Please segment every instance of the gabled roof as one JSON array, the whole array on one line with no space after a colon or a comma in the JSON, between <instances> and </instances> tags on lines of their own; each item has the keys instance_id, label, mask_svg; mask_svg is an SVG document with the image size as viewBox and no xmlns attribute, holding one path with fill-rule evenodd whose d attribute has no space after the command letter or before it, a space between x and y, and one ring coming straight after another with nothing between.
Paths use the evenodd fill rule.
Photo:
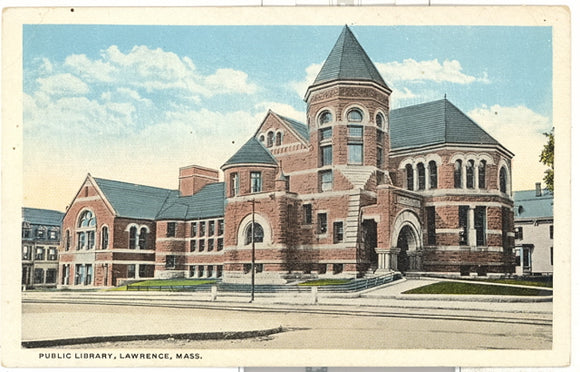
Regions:
<instances>
[{"instance_id":1,"label":"gabled roof","mask_svg":"<svg viewBox=\"0 0 580 372\"><path fill-rule=\"evenodd\" d=\"M98 178L94 178L95 182L115 211L117 216L120 217L153 220L164 205L169 197L178 195L179 191L136 184Z\"/></svg>"},{"instance_id":2,"label":"gabled roof","mask_svg":"<svg viewBox=\"0 0 580 372\"><path fill-rule=\"evenodd\" d=\"M252 137L231 157L230 157L222 167L237 164L262 164L277 165L277 161L273 156L263 145L259 140L254 137Z\"/></svg>"},{"instance_id":3,"label":"gabled roof","mask_svg":"<svg viewBox=\"0 0 580 372\"><path fill-rule=\"evenodd\" d=\"M59 211L44 209L30 208L22 207L22 219L27 222L31 224L40 225L61 226L64 215L64 213Z\"/></svg>"},{"instance_id":4,"label":"gabled roof","mask_svg":"<svg viewBox=\"0 0 580 372\"><path fill-rule=\"evenodd\" d=\"M163 208L157 216L157 219L185 219L189 220L224 216L225 210L225 184L222 182L206 185L194 195L182 197L174 195L170 197Z\"/></svg>"},{"instance_id":5,"label":"gabled roof","mask_svg":"<svg viewBox=\"0 0 580 372\"><path fill-rule=\"evenodd\" d=\"M390 127L391 149L402 149L412 147L446 143L459 144L476 144L499 145L499 143L465 114L446 99L391 110L390 115Z\"/></svg>"},{"instance_id":6,"label":"gabled roof","mask_svg":"<svg viewBox=\"0 0 580 372\"><path fill-rule=\"evenodd\" d=\"M526 190L524 191L515 191L513 194L514 202L515 218L516 220L533 218L553 218L553 194L547 190L542 190L542 196L536 196L536 190Z\"/></svg>"},{"instance_id":7,"label":"gabled roof","mask_svg":"<svg viewBox=\"0 0 580 372\"><path fill-rule=\"evenodd\" d=\"M357 40L348 26L345 26L337 41L323 65L312 86L335 80L360 80L371 81L388 88L388 87L373 63Z\"/></svg>"},{"instance_id":8,"label":"gabled roof","mask_svg":"<svg viewBox=\"0 0 580 372\"><path fill-rule=\"evenodd\" d=\"M298 121L288 118L278 114L276 114L280 119L284 121L296 131L304 140L309 141L309 131L307 125Z\"/></svg>"}]
</instances>

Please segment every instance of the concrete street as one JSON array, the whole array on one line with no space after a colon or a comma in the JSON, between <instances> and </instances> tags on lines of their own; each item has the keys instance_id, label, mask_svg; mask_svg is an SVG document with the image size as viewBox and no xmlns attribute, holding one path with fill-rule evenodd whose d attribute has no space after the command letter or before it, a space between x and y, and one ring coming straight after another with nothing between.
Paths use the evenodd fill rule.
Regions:
<instances>
[{"instance_id":1,"label":"concrete street","mask_svg":"<svg viewBox=\"0 0 580 372\"><path fill-rule=\"evenodd\" d=\"M249 297L244 294L220 294L215 302L210 301L208 293L112 292L79 292L23 293L22 341L100 336L247 331L265 330L282 326L286 331L263 337L235 340L213 340L209 341L169 340L120 342L86 345L80 347L168 347L194 347L200 349L247 348L274 349L304 348L317 349L323 348L406 349L550 349L552 341L552 302L515 302L520 299L483 298L476 296L462 296L460 302L456 296L424 297L409 297L400 293L409 288L427 284L424 280L411 280L369 292L359 297L349 298L335 294L319 294L318 303L312 305L312 296L308 294L257 294L254 303L248 303Z\"/></svg>"}]
</instances>

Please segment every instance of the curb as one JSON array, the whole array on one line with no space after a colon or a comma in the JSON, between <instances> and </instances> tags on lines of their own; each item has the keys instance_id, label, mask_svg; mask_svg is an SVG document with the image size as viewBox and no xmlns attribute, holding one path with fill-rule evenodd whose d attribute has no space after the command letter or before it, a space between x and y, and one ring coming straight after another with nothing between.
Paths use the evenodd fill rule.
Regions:
<instances>
[{"instance_id":1,"label":"curb","mask_svg":"<svg viewBox=\"0 0 580 372\"><path fill-rule=\"evenodd\" d=\"M276 328L260 330L229 332L215 332L193 333L163 334L124 335L116 336L100 336L76 338L30 341L24 341L20 344L25 348L39 348L59 346L89 344L93 343L112 342L143 341L171 339L180 340L220 340L239 339L259 337L288 331L281 326Z\"/></svg>"}]
</instances>

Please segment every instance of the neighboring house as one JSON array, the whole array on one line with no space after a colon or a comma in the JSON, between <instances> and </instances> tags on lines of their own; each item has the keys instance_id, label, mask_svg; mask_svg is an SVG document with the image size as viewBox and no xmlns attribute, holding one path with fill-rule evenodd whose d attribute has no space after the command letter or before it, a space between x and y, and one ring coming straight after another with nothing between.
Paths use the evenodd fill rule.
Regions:
<instances>
[{"instance_id":1,"label":"neighboring house","mask_svg":"<svg viewBox=\"0 0 580 372\"><path fill-rule=\"evenodd\" d=\"M359 277L399 271L450 273L456 275L477 275L514 273L513 202L511 198L511 160L514 155L446 99L390 110L390 89L349 28L345 26L316 79L306 92L307 120L304 124L269 111L253 136L223 164L224 182L218 182L219 171L195 166L180 169L179 190L160 189L88 177L65 217L64 228L67 232L61 265L68 284L114 285L126 279L149 277L222 277L227 281L248 282L251 275L252 246L255 250L256 281L272 283L311 277ZM95 218L90 226L84 226L85 210ZM139 247L142 230L146 233L147 249ZM108 243L99 245L106 235Z\"/></svg>"},{"instance_id":2,"label":"neighboring house","mask_svg":"<svg viewBox=\"0 0 580 372\"><path fill-rule=\"evenodd\" d=\"M538 183L535 190L519 191L514 192L514 215L516 254L516 275L553 275L553 254L554 240L553 195L550 191L541 189L541 185Z\"/></svg>"},{"instance_id":3,"label":"neighboring house","mask_svg":"<svg viewBox=\"0 0 580 372\"><path fill-rule=\"evenodd\" d=\"M61 234L61 226L64 213L58 211L32 208L22 208L22 286L27 289L40 288L56 287L57 283L58 267L58 248L60 244Z\"/></svg>"}]
</instances>

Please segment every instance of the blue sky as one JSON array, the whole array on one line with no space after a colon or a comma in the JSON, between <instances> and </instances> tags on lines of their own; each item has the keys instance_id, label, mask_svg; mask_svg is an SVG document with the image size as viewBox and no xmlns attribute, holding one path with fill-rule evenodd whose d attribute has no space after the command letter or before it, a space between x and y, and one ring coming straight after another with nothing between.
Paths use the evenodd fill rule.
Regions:
<instances>
[{"instance_id":1,"label":"blue sky","mask_svg":"<svg viewBox=\"0 0 580 372\"><path fill-rule=\"evenodd\" d=\"M278 113L304 121L305 104L302 100L306 87L312 82L344 26L141 26L25 25L23 29L24 149L25 206L64 210L88 172L95 176L170 188L176 188L178 167L195 164L219 168L254 131L270 108ZM543 167L537 161L544 139L542 134L552 127L552 35L550 27L352 26L352 30L391 88L393 108L441 99L444 95L514 153L513 189L531 189L542 177ZM36 198L34 190L39 184L50 193L52 198Z\"/></svg>"}]
</instances>

